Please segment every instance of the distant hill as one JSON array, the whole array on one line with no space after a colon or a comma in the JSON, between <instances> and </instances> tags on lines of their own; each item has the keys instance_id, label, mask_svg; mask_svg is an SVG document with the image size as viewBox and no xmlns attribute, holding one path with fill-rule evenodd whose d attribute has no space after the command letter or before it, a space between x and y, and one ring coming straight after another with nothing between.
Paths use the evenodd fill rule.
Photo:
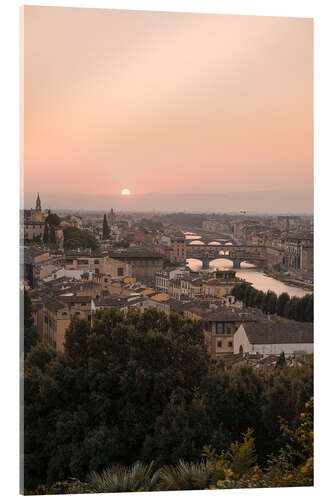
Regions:
<instances>
[{"instance_id":1,"label":"distant hill","mask_svg":"<svg viewBox=\"0 0 333 500\"><path fill-rule=\"evenodd\" d=\"M151 193L143 195L136 195L126 196L114 195L97 197L83 194L73 195L49 195L44 197L48 200L48 205L55 209L60 208L95 210L105 210L113 207L118 210L143 211L180 211L205 212L239 212L243 210L260 213L313 213L313 191L300 192L258 191L250 192L192 194L186 193L180 194Z\"/></svg>"}]
</instances>

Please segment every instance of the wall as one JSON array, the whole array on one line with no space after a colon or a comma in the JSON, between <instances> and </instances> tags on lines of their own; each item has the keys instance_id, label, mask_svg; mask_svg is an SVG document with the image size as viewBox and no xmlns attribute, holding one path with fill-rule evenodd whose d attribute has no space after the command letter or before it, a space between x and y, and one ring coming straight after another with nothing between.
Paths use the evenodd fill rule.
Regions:
<instances>
[{"instance_id":1,"label":"wall","mask_svg":"<svg viewBox=\"0 0 333 500\"><path fill-rule=\"evenodd\" d=\"M244 326L240 325L236 332L234 336L234 354L238 354L240 346L244 347L243 348L243 353L251 352L266 355L275 354L279 355L283 352L286 354L292 354L296 351L304 351L307 353L313 353L313 343L306 343L302 344L300 343L278 344L256 344L254 345L250 343L245 332Z\"/></svg>"},{"instance_id":2,"label":"wall","mask_svg":"<svg viewBox=\"0 0 333 500\"><path fill-rule=\"evenodd\" d=\"M283 351L286 355L288 354L292 354L296 351L303 351L309 354L313 353L313 343L308 344L304 343L305 344L297 343L291 344L260 344L250 345L251 352L257 353L265 355L275 354L280 355Z\"/></svg>"},{"instance_id":3,"label":"wall","mask_svg":"<svg viewBox=\"0 0 333 500\"><path fill-rule=\"evenodd\" d=\"M238 329L236 331L234 335L233 344L234 342L233 350L234 354L238 354L240 346L242 346L244 354L246 352L250 352L250 344L249 342L243 325L240 325Z\"/></svg>"}]
</instances>

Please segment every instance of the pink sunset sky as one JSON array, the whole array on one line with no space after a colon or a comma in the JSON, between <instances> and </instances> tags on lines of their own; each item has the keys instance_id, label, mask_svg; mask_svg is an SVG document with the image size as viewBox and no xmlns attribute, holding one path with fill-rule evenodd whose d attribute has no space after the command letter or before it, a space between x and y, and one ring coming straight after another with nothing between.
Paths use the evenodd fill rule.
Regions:
<instances>
[{"instance_id":1,"label":"pink sunset sky","mask_svg":"<svg viewBox=\"0 0 333 500\"><path fill-rule=\"evenodd\" d=\"M22 20L23 33L24 149L24 205L33 206L37 190L46 204L54 207L101 208L101 199L119 195L122 188L129 188L134 196L158 193L174 195L258 191L313 192L313 23L310 19L155 12L24 6Z\"/></svg>"}]
</instances>

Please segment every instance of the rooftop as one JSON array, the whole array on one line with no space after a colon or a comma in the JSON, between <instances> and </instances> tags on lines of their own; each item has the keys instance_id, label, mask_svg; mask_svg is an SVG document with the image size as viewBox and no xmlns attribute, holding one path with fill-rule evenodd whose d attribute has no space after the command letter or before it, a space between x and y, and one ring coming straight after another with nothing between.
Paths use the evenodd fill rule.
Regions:
<instances>
[{"instance_id":1,"label":"rooftop","mask_svg":"<svg viewBox=\"0 0 333 500\"><path fill-rule=\"evenodd\" d=\"M109 252L109 256L116 259L123 258L155 258L162 259L163 257L158 253L154 251L149 248L141 247L129 247L129 248L122 250L117 250L119 251L114 250Z\"/></svg>"},{"instance_id":2,"label":"rooftop","mask_svg":"<svg viewBox=\"0 0 333 500\"><path fill-rule=\"evenodd\" d=\"M265 321L247 323L243 325L250 343L253 344L279 344L302 343L313 343L313 323L296 322L291 320L267 320Z\"/></svg>"},{"instance_id":3,"label":"rooftop","mask_svg":"<svg viewBox=\"0 0 333 500\"><path fill-rule=\"evenodd\" d=\"M183 309L190 312L196 314L207 321L230 322L240 322L241 318L239 314L229 307L217 306L217 304L215 308L210 308L207 303L204 304L199 302L195 303L191 302L190 304L186 304Z\"/></svg>"}]
</instances>

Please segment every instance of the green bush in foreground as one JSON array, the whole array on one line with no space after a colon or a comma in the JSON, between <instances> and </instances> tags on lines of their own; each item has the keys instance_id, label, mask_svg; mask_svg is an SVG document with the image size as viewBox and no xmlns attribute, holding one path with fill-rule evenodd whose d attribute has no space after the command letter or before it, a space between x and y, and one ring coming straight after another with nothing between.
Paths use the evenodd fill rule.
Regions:
<instances>
[{"instance_id":1,"label":"green bush in foreground","mask_svg":"<svg viewBox=\"0 0 333 500\"><path fill-rule=\"evenodd\" d=\"M175 466L165 466L156 469L152 461L148 466L139 461L129 467L121 466L110 466L100 473L89 473L86 482L71 478L67 481L57 483L48 488L40 486L34 491L25 491L26 494L90 493L136 492L143 491L165 491L211 489L258 488L302 486L313 486L313 399L312 397L299 417L298 426L293 430L281 422L281 426L285 440L285 446L279 450L278 454L271 457L266 468L260 468L256 461L255 441L253 436L253 432L250 428L242 437L242 441L232 443L227 451L223 451L218 454L208 446L204 447L202 460L196 463L179 460Z\"/></svg>"},{"instance_id":2,"label":"green bush in foreground","mask_svg":"<svg viewBox=\"0 0 333 500\"><path fill-rule=\"evenodd\" d=\"M99 474L113 466L131 467L138 461L143 464L154 462L154 472L165 467L178 467L181 463L198 465L202 459L202 450L205 445L217 450L227 450L225 460L231 460L229 455L237 450L237 442L252 428L253 434L247 436L248 443L255 437L255 461L262 470L266 470L270 457L278 455L281 448L286 449L286 429L295 429L301 412L313 393L313 363L303 362L294 367L284 366L268 372L256 370L248 366L240 366L230 370L210 359L205 346L202 323L190 320L176 314L166 315L155 310L131 311L125 316L119 310L96 311L94 324L80 320L73 320L66 333L65 352L58 352L42 343L32 346L25 359L24 400L24 472L25 490L34 491L40 485L53 486L67 478L76 478L84 483L93 471ZM206 485L196 483L190 487L202 488ZM293 466L299 466L295 456ZM241 467L233 473L243 473Z\"/></svg>"}]
</instances>

